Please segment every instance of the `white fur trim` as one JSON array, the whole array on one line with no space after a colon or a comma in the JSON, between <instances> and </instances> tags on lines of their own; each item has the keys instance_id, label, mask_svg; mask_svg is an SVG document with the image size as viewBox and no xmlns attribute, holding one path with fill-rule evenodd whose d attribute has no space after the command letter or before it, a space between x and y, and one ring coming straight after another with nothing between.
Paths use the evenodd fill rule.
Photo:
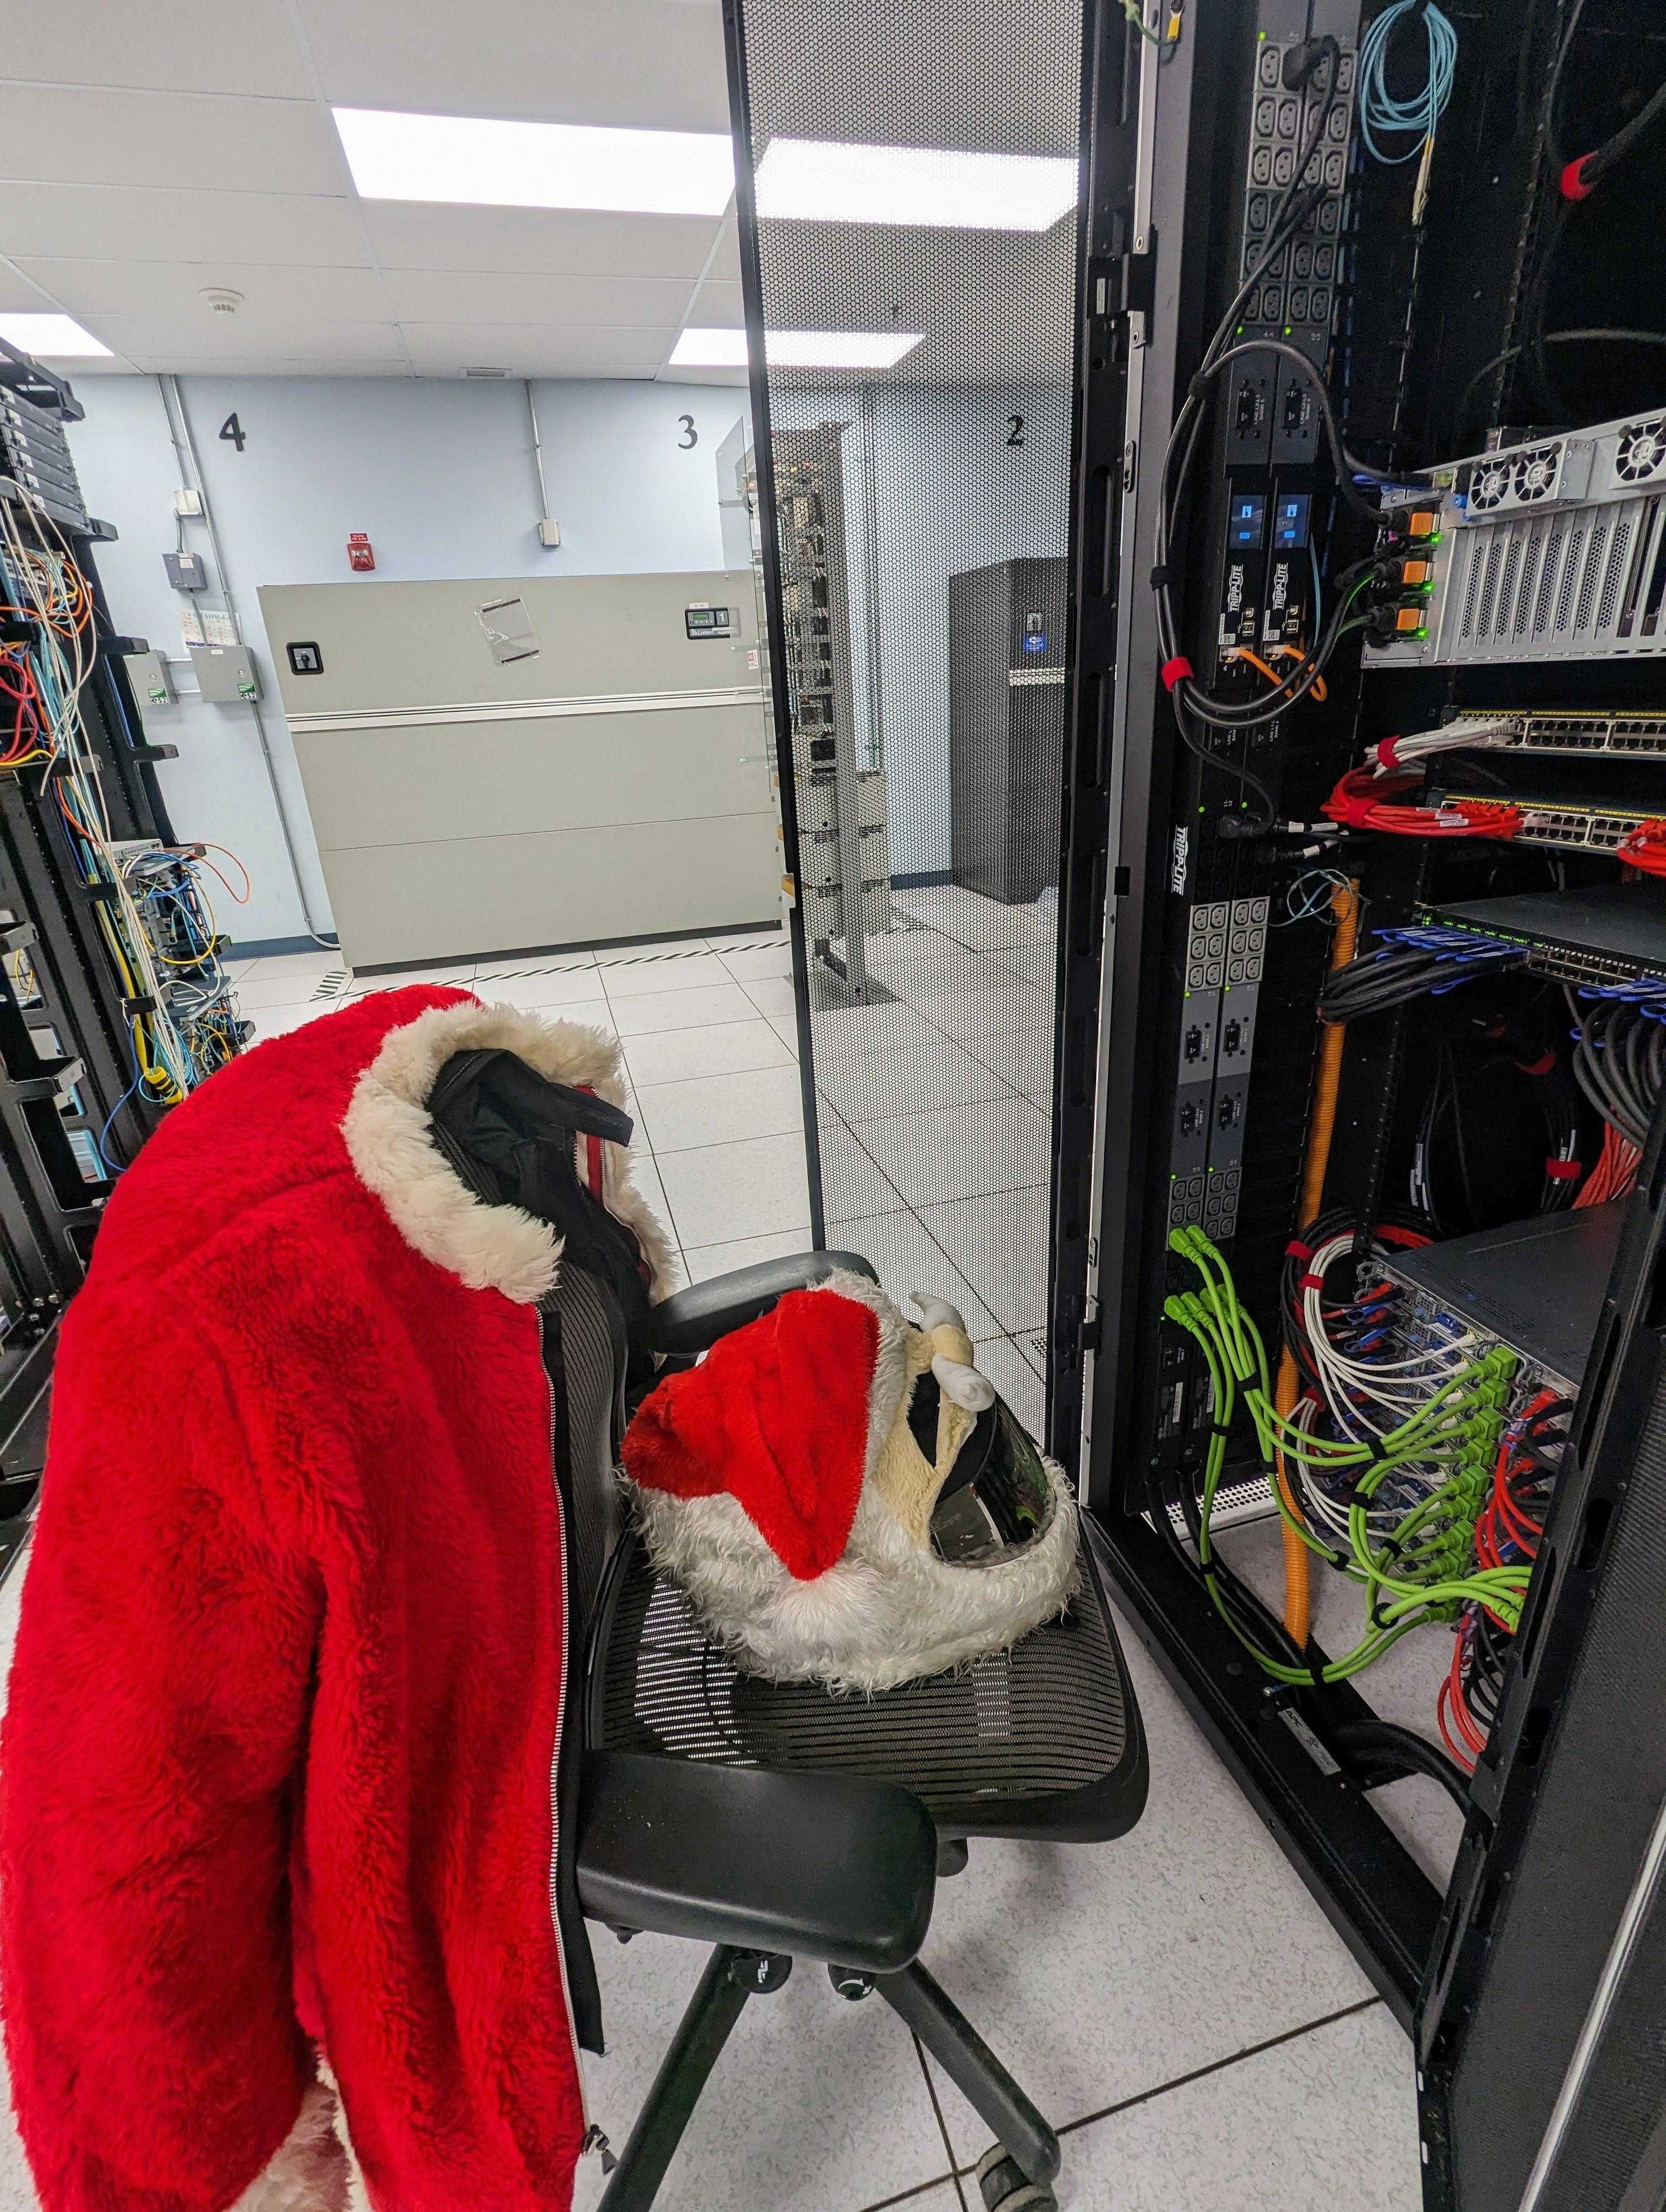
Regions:
<instances>
[{"instance_id":1,"label":"white fur trim","mask_svg":"<svg viewBox=\"0 0 1666 2212\"><path fill-rule=\"evenodd\" d=\"M872 1488L864 1488L844 1556L821 1576L805 1582L792 1577L735 1499L722 1494L686 1500L635 1486L646 1541L657 1568L687 1591L708 1630L743 1665L773 1680L817 1680L835 1689L872 1693L971 1662L1008 1646L1062 1610L1077 1587L1078 1513L1073 1492L1060 1468L1046 1462L1054 1505L1047 1527L1033 1543L993 1563L955 1565L915 1542Z\"/></svg>"},{"instance_id":2,"label":"white fur trim","mask_svg":"<svg viewBox=\"0 0 1666 2212\"><path fill-rule=\"evenodd\" d=\"M337 2101L330 2087L320 2080L305 2091L299 2113L286 2138L262 2172L237 2199L230 2212L349 2212L349 2161L336 2130Z\"/></svg>"},{"instance_id":3,"label":"white fur trim","mask_svg":"<svg viewBox=\"0 0 1666 2212\"><path fill-rule=\"evenodd\" d=\"M517 1303L534 1304L549 1292L556 1279L560 1247L550 1226L518 1206L487 1205L471 1192L433 1141L427 1102L442 1066L455 1053L473 1049L508 1049L550 1079L588 1087L615 1106L622 1102L617 1041L575 1023L544 1020L512 1006L468 1000L426 1012L390 1032L357 1082L340 1128L359 1178L378 1196L407 1243L472 1288L494 1288ZM663 1296L669 1286L672 1247L630 1179L628 1155L605 1145L605 1201L637 1235L652 1272L654 1296Z\"/></svg>"}]
</instances>

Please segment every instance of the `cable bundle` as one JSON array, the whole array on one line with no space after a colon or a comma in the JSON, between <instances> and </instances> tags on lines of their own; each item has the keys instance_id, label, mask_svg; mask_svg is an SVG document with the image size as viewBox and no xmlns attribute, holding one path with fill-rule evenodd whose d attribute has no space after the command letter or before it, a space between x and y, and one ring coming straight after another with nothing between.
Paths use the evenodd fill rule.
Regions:
<instances>
[{"instance_id":1,"label":"cable bundle","mask_svg":"<svg viewBox=\"0 0 1666 2212\"><path fill-rule=\"evenodd\" d=\"M1391 167L1416 158L1432 137L1451 95L1459 42L1451 22L1431 0L1395 0L1374 19L1361 40L1359 59L1359 112L1362 139L1375 159ZM1420 88L1408 98L1398 99L1389 88L1386 69L1389 49L1397 28L1410 17L1414 22L1421 13L1427 46L1426 76ZM1400 153L1389 152L1381 142L1383 136L1413 134L1413 144Z\"/></svg>"},{"instance_id":2,"label":"cable bundle","mask_svg":"<svg viewBox=\"0 0 1666 2212\"><path fill-rule=\"evenodd\" d=\"M1520 720L1503 718L1489 722L1456 721L1428 730L1393 736L1378 743L1366 762L1383 773L1407 767L1447 751L1503 748L1520 732Z\"/></svg>"},{"instance_id":3,"label":"cable bundle","mask_svg":"<svg viewBox=\"0 0 1666 2212\"><path fill-rule=\"evenodd\" d=\"M241 1030L217 956L212 917L189 854L147 850L118 853L80 703L98 652L92 592L62 533L39 502L22 495L38 543L26 543L12 502L0 502L0 583L7 620L32 626L31 640L0 651L0 689L17 707L11 735L0 756L0 771L42 770L42 798L50 783L78 883L88 893L124 1000L132 1080L104 1124L96 1142L107 1172L119 1172L104 1147L117 1114L135 1096L156 1105L172 1105L235 1050Z\"/></svg>"},{"instance_id":4,"label":"cable bundle","mask_svg":"<svg viewBox=\"0 0 1666 2212\"><path fill-rule=\"evenodd\" d=\"M1651 819L1640 823L1625 836L1615 849L1617 857L1629 866L1652 876L1666 876L1666 820Z\"/></svg>"},{"instance_id":5,"label":"cable bundle","mask_svg":"<svg viewBox=\"0 0 1666 2212\"><path fill-rule=\"evenodd\" d=\"M1344 774L1321 811L1331 820L1347 829L1430 837L1478 837L1507 840L1516 836L1522 824L1522 813L1514 805L1487 800L1443 800L1434 806L1398 803L1424 781L1421 769L1383 773L1361 768Z\"/></svg>"},{"instance_id":6,"label":"cable bundle","mask_svg":"<svg viewBox=\"0 0 1666 2212\"><path fill-rule=\"evenodd\" d=\"M1474 1560L1474 1526L1483 1505L1517 1361L1501 1346L1469 1358L1467 1338L1450 1346L1451 1363L1405 1413L1407 1390L1383 1402L1367 1441L1322 1437L1315 1432L1315 1415L1285 1416L1274 1403L1264 1345L1254 1322L1239 1304L1230 1271L1216 1247L1195 1227L1171 1231L1170 1248L1196 1268L1201 1290L1170 1295L1164 1315L1198 1344L1212 1382L1214 1415L1194 1531L1198 1569L1222 1618L1270 1678L1294 1687L1349 1679L1425 1620L1451 1618L1471 1601L1513 1627L1526 1591L1531 1561L1482 1567ZM1293 1663L1264 1650L1248 1630L1213 1546L1210 1522L1225 1462L1226 1440L1240 1397L1252 1423L1274 1504L1299 1541L1366 1589L1370 1611L1369 1632L1353 1650L1321 1668ZM1322 1492L1346 1532L1335 1544L1316 1534L1286 1500L1273 1472L1278 1452ZM1407 1511L1391 1509L1388 1485L1409 1476L1419 1495Z\"/></svg>"},{"instance_id":7,"label":"cable bundle","mask_svg":"<svg viewBox=\"0 0 1666 2212\"><path fill-rule=\"evenodd\" d=\"M1346 1021L1390 1008L1425 995L1440 995L1483 975L1508 972L1526 964L1527 948L1438 926L1417 926L1376 933L1388 941L1383 950L1365 954L1333 972L1321 992L1317 1007L1322 1021Z\"/></svg>"},{"instance_id":8,"label":"cable bundle","mask_svg":"<svg viewBox=\"0 0 1666 2212\"><path fill-rule=\"evenodd\" d=\"M1572 1408L1571 1402L1544 1389L1508 1424L1499 1443L1487 1499L1475 1527L1475 1556L1486 1569L1533 1564L1539 1552ZM1450 1670L1437 1696L1437 1721L1442 1738L1461 1765L1473 1771L1497 1712L1512 1626L1482 1601L1469 1601L1461 1613Z\"/></svg>"}]
</instances>

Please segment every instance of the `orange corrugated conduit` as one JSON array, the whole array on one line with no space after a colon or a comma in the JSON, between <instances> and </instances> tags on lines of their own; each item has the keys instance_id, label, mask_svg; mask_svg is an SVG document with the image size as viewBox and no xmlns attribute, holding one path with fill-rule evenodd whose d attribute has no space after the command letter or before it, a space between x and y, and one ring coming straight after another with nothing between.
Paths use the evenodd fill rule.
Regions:
<instances>
[{"instance_id":1,"label":"orange corrugated conduit","mask_svg":"<svg viewBox=\"0 0 1666 2212\"><path fill-rule=\"evenodd\" d=\"M1335 1121L1346 1024L1322 1024L1313 1106L1298 1211L1297 1235L1303 1233L1320 1212ZM1310 1557L1308 1548L1288 1524L1282 1524L1285 1580L1284 1626L1298 1648L1305 1649L1311 1625ZM1335 885L1330 902L1335 923L1330 963L1333 972L1354 957L1359 932L1359 901L1357 880ZM1280 1414L1292 1415L1300 1393L1295 1358L1286 1346L1281 1355L1275 1386L1275 1404ZM1300 1510L1280 1452L1275 1453L1276 1477L1286 1504L1298 1516Z\"/></svg>"}]
</instances>

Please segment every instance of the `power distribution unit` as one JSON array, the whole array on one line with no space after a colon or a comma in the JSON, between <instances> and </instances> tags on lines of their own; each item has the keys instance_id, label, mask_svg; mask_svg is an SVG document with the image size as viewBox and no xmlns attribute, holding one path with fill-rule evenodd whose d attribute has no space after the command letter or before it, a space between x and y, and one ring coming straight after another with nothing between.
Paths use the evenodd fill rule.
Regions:
<instances>
[{"instance_id":1,"label":"power distribution unit","mask_svg":"<svg viewBox=\"0 0 1666 2212\"><path fill-rule=\"evenodd\" d=\"M1011 904L1029 902L1058 880L1060 836L1058 799L1065 720L1065 561L1054 558L1013 561L953 575L949 580L949 659L952 873L955 883Z\"/></svg>"}]
</instances>

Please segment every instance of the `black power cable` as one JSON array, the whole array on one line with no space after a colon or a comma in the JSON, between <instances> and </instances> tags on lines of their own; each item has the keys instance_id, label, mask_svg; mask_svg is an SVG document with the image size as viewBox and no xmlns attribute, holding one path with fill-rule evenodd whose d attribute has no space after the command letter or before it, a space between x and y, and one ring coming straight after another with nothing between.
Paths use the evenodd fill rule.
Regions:
<instances>
[{"instance_id":1,"label":"black power cable","mask_svg":"<svg viewBox=\"0 0 1666 2212\"><path fill-rule=\"evenodd\" d=\"M1331 1741L1335 1750L1352 1755L1364 1765L1371 1781L1379 1774L1399 1775L1417 1772L1434 1780L1465 1814L1470 1806L1469 1783L1455 1763L1426 1739L1398 1724L1374 1719L1352 1722L1332 1731Z\"/></svg>"}]
</instances>

